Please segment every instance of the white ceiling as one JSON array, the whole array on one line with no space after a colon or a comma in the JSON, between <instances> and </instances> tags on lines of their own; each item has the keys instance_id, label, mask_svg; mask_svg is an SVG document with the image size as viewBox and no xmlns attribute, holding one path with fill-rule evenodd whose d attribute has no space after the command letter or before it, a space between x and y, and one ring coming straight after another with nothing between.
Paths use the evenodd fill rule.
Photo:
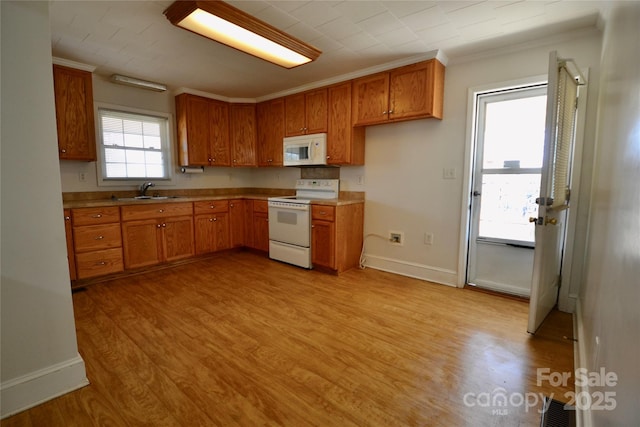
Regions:
<instances>
[{"instance_id":1,"label":"white ceiling","mask_svg":"<svg viewBox=\"0 0 640 427\"><path fill-rule=\"evenodd\" d=\"M96 66L95 73L108 76L117 73L167 84L171 88L187 88L233 98L258 98L315 82L412 57L424 56L428 52L439 50L451 58L507 45L528 39L596 25L606 6L606 1L275 1L228 1L234 6L320 49L323 53L317 61L294 69L288 70L253 57L171 25L162 13L173 1L99 1L53 0L50 7L53 56Z\"/></svg>"}]
</instances>

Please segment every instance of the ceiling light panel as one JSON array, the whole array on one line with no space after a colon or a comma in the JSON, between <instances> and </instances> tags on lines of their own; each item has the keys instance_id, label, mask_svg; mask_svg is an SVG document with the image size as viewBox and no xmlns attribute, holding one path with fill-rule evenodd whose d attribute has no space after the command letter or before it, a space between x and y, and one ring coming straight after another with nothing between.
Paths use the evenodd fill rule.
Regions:
<instances>
[{"instance_id":1,"label":"ceiling light panel","mask_svg":"<svg viewBox=\"0 0 640 427\"><path fill-rule=\"evenodd\" d=\"M164 12L168 20L175 25L257 57L276 64L286 68L292 68L315 60L322 53L317 49L287 34L252 16L221 1L176 1Z\"/></svg>"}]
</instances>

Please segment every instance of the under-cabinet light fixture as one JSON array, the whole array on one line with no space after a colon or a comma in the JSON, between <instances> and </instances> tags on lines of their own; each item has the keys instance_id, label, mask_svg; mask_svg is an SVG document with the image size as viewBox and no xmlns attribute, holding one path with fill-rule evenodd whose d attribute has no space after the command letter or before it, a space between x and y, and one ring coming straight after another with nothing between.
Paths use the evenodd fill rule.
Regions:
<instances>
[{"instance_id":1,"label":"under-cabinet light fixture","mask_svg":"<svg viewBox=\"0 0 640 427\"><path fill-rule=\"evenodd\" d=\"M111 75L111 81L115 83L131 86L154 91L162 92L167 90L166 85L159 83L137 79L135 78L117 74Z\"/></svg>"},{"instance_id":2,"label":"under-cabinet light fixture","mask_svg":"<svg viewBox=\"0 0 640 427\"><path fill-rule=\"evenodd\" d=\"M286 68L293 68L315 60L319 57L321 51L242 11L224 2L218 0L200 1L179 1L175 2L164 11L165 16L174 25L187 30Z\"/></svg>"}]
</instances>

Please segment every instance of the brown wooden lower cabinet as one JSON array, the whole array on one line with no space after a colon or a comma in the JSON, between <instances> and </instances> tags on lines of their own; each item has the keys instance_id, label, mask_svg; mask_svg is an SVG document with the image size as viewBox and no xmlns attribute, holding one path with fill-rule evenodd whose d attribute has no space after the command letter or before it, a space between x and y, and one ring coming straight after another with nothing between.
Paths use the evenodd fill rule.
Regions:
<instances>
[{"instance_id":1,"label":"brown wooden lower cabinet","mask_svg":"<svg viewBox=\"0 0 640 427\"><path fill-rule=\"evenodd\" d=\"M64 209L65 232L66 238L67 251L70 280L76 280L77 278L75 259L75 255L73 247L73 236L71 218L71 209Z\"/></svg>"},{"instance_id":2,"label":"brown wooden lower cabinet","mask_svg":"<svg viewBox=\"0 0 640 427\"><path fill-rule=\"evenodd\" d=\"M137 269L231 248L246 247L268 252L269 244L268 202L263 199L233 199L183 203L145 204L65 210L65 227L71 280L91 278L132 269ZM323 267L339 272L358 266L363 236L364 202L344 205L311 205L312 227L312 262L314 266Z\"/></svg>"},{"instance_id":3,"label":"brown wooden lower cabinet","mask_svg":"<svg viewBox=\"0 0 640 427\"><path fill-rule=\"evenodd\" d=\"M252 200L250 210L246 208L245 212L250 216L247 222L248 233L247 246L258 250L267 252L269 249L269 238L268 215L268 202L265 200Z\"/></svg>"},{"instance_id":4,"label":"brown wooden lower cabinet","mask_svg":"<svg viewBox=\"0 0 640 427\"><path fill-rule=\"evenodd\" d=\"M319 205L312 205L312 231L311 242L312 262L314 266L326 267L337 272L341 272L358 266L363 242L364 203L353 203L353 204L333 206Z\"/></svg>"},{"instance_id":5,"label":"brown wooden lower cabinet","mask_svg":"<svg viewBox=\"0 0 640 427\"><path fill-rule=\"evenodd\" d=\"M234 248L246 246L246 220L245 216L246 208L246 204L250 201L239 199L229 200L229 217L230 239L230 246Z\"/></svg>"},{"instance_id":6,"label":"brown wooden lower cabinet","mask_svg":"<svg viewBox=\"0 0 640 427\"><path fill-rule=\"evenodd\" d=\"M206 215L196 215L194 224L195 226L195 236L196 254L203 254L213 252L230 248L229 231L229 214L225 212Z\"/></svg>"},{"instance_id":7,"label":"brown wooden lower cabinet","mask_svg":"<svg viewBox=\"0 0 640 427\"><path fill-rule=\"evenodd\" d=\"M204 254L230 248L230 232L229 209L229 200L209 200L211 201L194 202L194 211L195 239L196 255Z\"/></svg>"},{"instance_id":8,"label":"brown wooden lower cabinet","mask_svg":"<svg viewBox=\"0 0 640 427\"><path fill-rule=\"evenodd\" d=\"M75 260L76 275L74 279L85 279L123 271L124 267L123 262L121 233L120 228L120 212L118 207L99 207L97 208L80 208L71 210L71 218L73 233L73 256Z\"/></svg>"},{"instance_id":9,"label":"brown wooden lower cabinet","mask_svg":"<svg viewBox=\"0 0 640 427\"><path fill-rule=\"evenodd\" d=\"M176 203L172 204L121 206L124 265L126 269L133 269L181 259L190 257L195 254L194 239L193 203Z\"/></svg>"}]
</instances>

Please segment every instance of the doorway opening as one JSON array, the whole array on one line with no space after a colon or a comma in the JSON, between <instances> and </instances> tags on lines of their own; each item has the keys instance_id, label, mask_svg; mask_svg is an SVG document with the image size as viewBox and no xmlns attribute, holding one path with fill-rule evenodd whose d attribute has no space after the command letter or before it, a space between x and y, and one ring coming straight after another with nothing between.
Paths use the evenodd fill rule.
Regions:
<instances>
[{"instance_id":1,"label":"doorway opening","mask_svg":"<svg viewBox=\"0 0 640 427\"><path fill-rule=\"evenodd\" d=\"M474 155L472 173L472 186L471 211L469 225L468 255L466 283L481 288L526 297L530 296L535 240L535 228L528 219L537 215L536 199L539 195L544 151L545 124L547 96L546 82L475 93L474 142Z\"/></svg>"}]
</instances>

